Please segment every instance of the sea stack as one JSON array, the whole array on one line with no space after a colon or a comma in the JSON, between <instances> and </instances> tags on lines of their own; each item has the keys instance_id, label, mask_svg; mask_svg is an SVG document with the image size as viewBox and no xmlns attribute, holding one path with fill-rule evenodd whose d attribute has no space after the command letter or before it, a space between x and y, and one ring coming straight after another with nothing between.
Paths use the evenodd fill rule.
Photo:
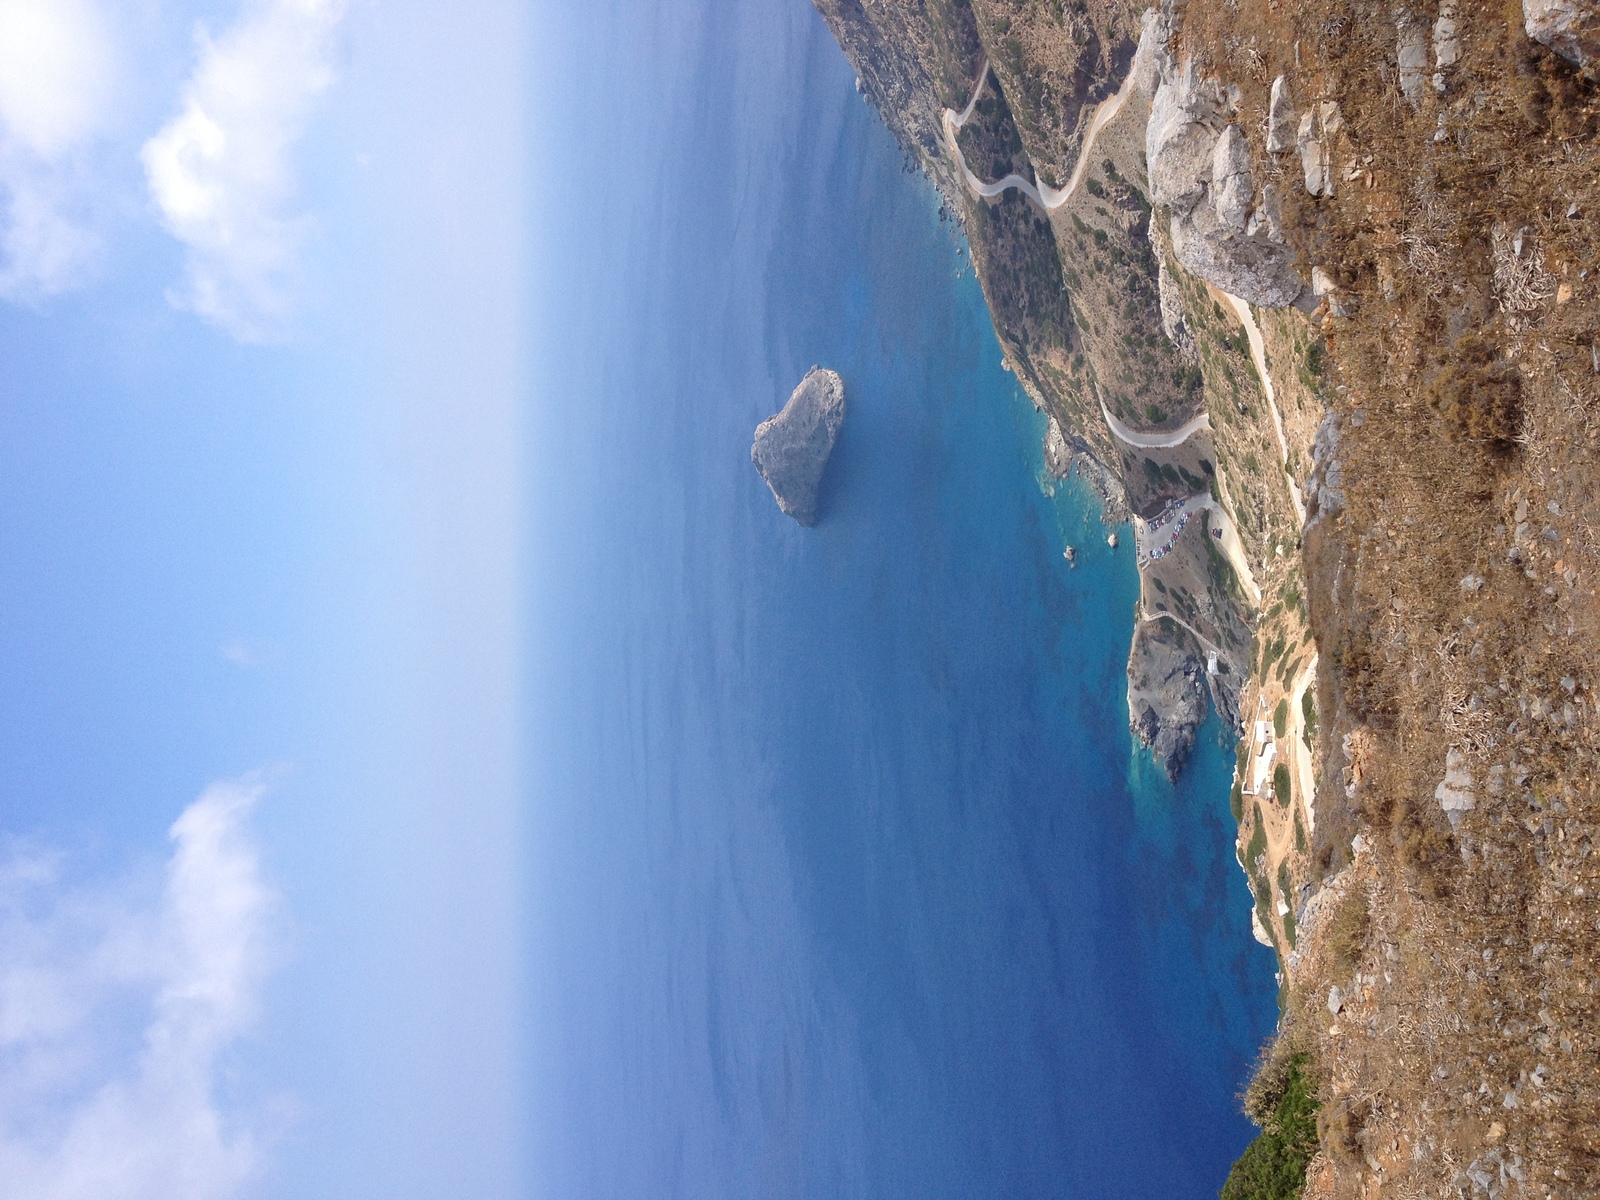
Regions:
<instances>
[{"instance_id":1,"label":"sea stack","mask_svg":"<svg viewBox=\"0 0 1600 1200\"><path fill-rule=\"evenodd\" d=\"M762 422L756 430L750 457L773 493L781 510L803 526L813 526L817 520L819 484L844 418L844 389L842 379L835 371L812 366L780 412Z\"/></svg>"}]
</instances>

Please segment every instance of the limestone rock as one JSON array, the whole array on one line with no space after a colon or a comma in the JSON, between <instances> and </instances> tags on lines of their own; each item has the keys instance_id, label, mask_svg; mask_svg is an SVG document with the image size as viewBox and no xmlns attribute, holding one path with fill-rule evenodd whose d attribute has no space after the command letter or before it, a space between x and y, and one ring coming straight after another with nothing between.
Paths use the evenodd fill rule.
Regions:
<instances>
[{"instance_id":1,"label":"limestone rock","mask_svg":"<svg viewBox=\"0 0 1600 1200\"><path fill-rule=\"evenodd\" d=\"M1156 91L1146 132L1146 151L1153 203L1168 206L1175 216L1186 214L1203 198L1210 180L1213 154L1219 136L1212 125L1219 123L1220 101L1195 79L1193 61L1187 61L1171 80L1164 79Z\"/></svg>"},{"instance_id":2,"label":"limestone rock","mask_svg":"<svg viewBox=\"0 0 1600 1200\"><path fill-rule=\"evenodd\" d=\"M1446 70L1459 62L1461 50L1458 22L1455 17L1455 7L1449 0L1440 5L1440 14L1433 27L1433 43L1435 66L1433 85L1437 92L1444 93L1446 86Z\"/></svg>"},{"instance_id":3,"label":"limestone rock","mask_svg":"<svg viewBox=\"0 0 1600 1200\"><path fill-rule=\"evenodd\" d=\"M1475 795L1473 791L1473 778L1467 768L1465 758L1459 750L1453 747L1447 751L1445 779L1436 787L1435 795L1454 829L1459 825L1462 813L1472 810L1475 806Z\"/></svg>"},{"instance_id":4,"label":"limestone rock","mask_svg":"<svg viewBox=\"0 0 1600 1200\"><path fill-rule=\"evenodd\" d=\"M1133 68L1137 73L1134 80L1137 90L1146 97L1153 97L1161 82L1163 70L1171 68L1167 48L1171 33L1170 17L1152 8L1145 11L1142 18L1139 44L1133 60Z\"/></svg>"},{"instance_id":5,"label":"limestone rock","mask_svg":"<svg viewBox=\"0 0 1600 1200\"><path fill-rule=\"evenodd\" d=\"M1251 176L1249 147L1237 126L1230 124L1223 130L1214 147L1211 173L1215 210L1224 224L1240 231L1245 230L1253 196L1253 184Z\"/></svg>"},{"instance_id":6,"label":"limestone rock","mask_svg":"<svg viewBox=\"0 0 1600 1200\"><path fill-rule=\"evenodd\" d=\"M1287 244L1282 228L1279 188L1273 183L1268 183L1263 188L1260 202L1252 213L1246 227L1246 233L1252 237L1264 233L1268 240L1277 245Z\"/></svg>"},{"instance_id":7,"label":"limestone rock","mask_svg":"<svg viewBox=\"0 0 1600 1200\"><path fill-rule=\"evenodd\" d=\"M1592 77L1600 70L1600 3L1595 0L1523 0L1522 4L1526 31L1529 37L1545 45Z\"/></svg>"},{"instance_id":8,"label":"limestone rock","mask_svg":"<svg viewBox=\"0 0 1600 1200\"><path fill-rule=\"evenodd\" d=\"M1223 122L1225 98L1217 81L1198 79L1191 59L1175 70L1165 69L1154 98L1146 136L1146 154L1154 204L1166 206L1171 216L1171 245L1178 262L1193 275L1261 307L1287 307L1304 291L1289 249L1271 236L1271 223L1253 214L1249 146L1238 129Z\"/></svg>"},{"instance_id":9,"label":"limestone rock","mask_svg":"<svg viewBox=\"0 0 1600 1200\"><path fill-rule=\"evenodd\" d=\"M815 524L818 512L818 494L822 476L844 418L844 386L838 373L814 366L798 385L781 411L758 425L750 457L774 495L781 510L805 527Z\"/></svg>"},{"instance_id":10,"label":"limestone rock","mask_svg":"<svg viewBox=\"0 0 1600 1200\"><path fill-rule=\"evenodd\" d=\"M1328 151L1322 139L1317 136L1317 119L1314 111L1305 114L1301 117L1297 133L1297 147L1302 166L1304 185L1308 193L1314 197L1334 195Z\"/></svg>"},{"instance_id":11,"label":"limestone rock","mask_svg":"<svg viewBox=\"0 0 1600 1200\"><path fill-rule=\"evenodd\" d=\"M1283 154L1295 149L1294 133L1296 124L1296 115L1286 78L1280 74L1274 81L1271 87L1266 148L1271 154Z\"/></svg>"},{"instance_id":12,"label":"limestone rock","mask_svg":"<svg viewBox=\"0 0 1600 1200\"><path fill-rule=\"evenodd\" d=\"M1176 258L1187 270L1224 291L1262 307L1283 308L1293 304L1305 288L1295 269L1291 251L1263 236L1252 237L1226 226L1211 205L1197 206L1187 219L1172 221L1172 242Z\"/></svg>"},{"instance_id":13,"label":"limestone rock","mask_svg":"<svg viewBox=\"0 0 1600 1200\"><path fill-rule=\"evenodd\" d=\"M1424 25L1406 16L1397 23L1397 60L1401 92L1415 105L1420 104L1428 71L1429 49L1428 31Z\"/></svg>"}]
</instances>

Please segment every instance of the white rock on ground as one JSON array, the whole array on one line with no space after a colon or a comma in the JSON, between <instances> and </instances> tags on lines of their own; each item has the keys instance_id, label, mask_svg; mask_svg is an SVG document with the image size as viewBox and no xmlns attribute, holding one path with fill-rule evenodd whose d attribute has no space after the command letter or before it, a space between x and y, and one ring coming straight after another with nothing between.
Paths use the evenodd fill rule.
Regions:
<instances>
[{"instance_id":1,"label":"white rock on ground","mask_svg":"<svg viewBox=\"0 0 1600 1200\"><path fill-rule=\"evenodd\" d=\"M1475 795L1473 791L1473 777L1467 769L1465 756L1456 748L1452 747L1447 752L1446 773L1443 781L1435 788L1435 795L1454 829L1458 827L1463 813L1475 808Z\"/></svg>"},{"instance_id":2,"label":"white rock on ground","mask_svg":"<svg viewBox=\"0 0 1600 1200\"><path fill-rule=\"evenodd\" d=\"M1440 14L1433 27L1433 42L1435 69L1432 82L1436 91L1442 94L1447 86L1447 68L1453 67L1460 60L1460 46L1459 29L1455 16L1455 6L1448 0L1440 5Z\"/></svg>"},{"instance_id":3,"label":"white rock on ground","mask_svg":"<svg viewBox=\"0 0 1600 1200\"><path fill-rule=\"evenodd\" d=\"M1307 192L1314 197L1333 195L1333 187L1327 150L1323 142L1317 135L1316 113L1312 111L1301 116L1297 133L1297 147L1302 166L1303 180Z\"/></svg>"},{"instance_id":4,"label":"white rock on ground","mask_svg":"<svg viewBox=\"0 0 1600 1200\"><path fill-rule=\"evenodd\" d=\"M1230 124L1222 132L1215 145L1212 164L1212 185L1216 212L1224 224L1240 231L1244 231L1250 212L1254 189L1250 169L1250 156L1248 144L1237 126Z\"/></svg>"},{"instance_id":5,"label":"white rock on ground","mask_svg":"<svg viewBox=\"0 0 1600 1200\"><path fill-rule=\"evenodd\" d=\"M1412 18L1409 14L1403 14L1397 21L1397 62L1402 93L1415 105L1419 105L1423 95L1425 79L1428 73L1429 39L1426 26Z\"/></svg>"}]
</instances>

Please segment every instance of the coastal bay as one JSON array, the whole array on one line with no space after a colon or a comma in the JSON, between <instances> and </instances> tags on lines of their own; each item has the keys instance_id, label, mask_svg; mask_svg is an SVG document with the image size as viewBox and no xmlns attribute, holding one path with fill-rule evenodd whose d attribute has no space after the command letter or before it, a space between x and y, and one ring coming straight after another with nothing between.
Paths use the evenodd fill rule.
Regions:
<instances>
[{"instance_id":1,"label":"coastal bay","mask_svg":"<svg viewBox=\"0 0 1600 1200\"><path fill-rule=\"evenodd\" d=\"M1007 371L960 235L857 91L839 50L809 6L794 2L728 14L686 5L662 10L652 63L608 97L578 88L560 122L586 137L585 108L611 103L596 159L635 179L567 212L571 269L585 271L592 299L547 315L550 342L570 349L542 365L549 404L531 429L537 559L561 564L560 583L536 587L534 619L553 634L528 669L538 957L547 983L532 1022L540 1174L553 1189L609 1195L1209 1196L1251 1134L1234 1097L1276 1012L1271 957L1249 938L1250 897L1234 859L1225 785L1232 760L1210 723L1176 786L1129 739L1125 674L1137 585L1131 541L1107 547L1094 493L1044 469L1043 420ZM801 530L780 512L749 461L749 436L812 362L836 368L851 396L816 527ZM577 79L604 79L616 32L596 23L573 64Z\"/></svg>"}]
</instances>

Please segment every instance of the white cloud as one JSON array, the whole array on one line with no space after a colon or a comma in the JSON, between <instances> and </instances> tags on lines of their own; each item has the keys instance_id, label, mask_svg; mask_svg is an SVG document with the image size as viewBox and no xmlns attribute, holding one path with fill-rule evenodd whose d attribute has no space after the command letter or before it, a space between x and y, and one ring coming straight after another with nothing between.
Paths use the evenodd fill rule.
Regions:
<instances>
[{"instance_id":1,"label":"white cloud","mask_svg":"<svg viewBox=\"0 0 1600 1200\"><path fill-rule=\"evenodd\" d=\"M228 1051L255 1016L258 991L272 959L271 930L275 899L263 880L246 821L262 786L248 779L215 784L186 809L169 831L174 848L159 889L132 882L101 892L64 882L61 859L23 851L0 866L0 1159L0 1198L7 1200L222 1200L237 1195L257 1164L259 1140L249 1120L229 1119L218 1099L218 1082Z\"/></svg>"},{"instance_id":2,"label":"white cloud","mask_svg":"<svg viewBox=\"0 0 1600 1200\"><path fill-rule=\"evenodd\" d=\"M249 670L265 666L278 660L281 656L281 649L275 645L256 645L241 639L235 638L223 643L219 648L219 654L226 661L243 670Z\"/></svg>"},{"instance_id":3,"label":"white cloud","mask_svg":"<svg viewBox=\"0 0 1600 1200\"><path fill-rule=\"evenodd\" d=\"M98 245L79 212L85 199L79 177L83 152L105 125L116 68L105 21L94 0L0 0L0 192L4 193L5 211L0 221L0 294L11 300L29 300L66 290L82 281Z\"/></svg>"},{"instance_id":4,"label":"white cloud","mask_svg":"<svg viewBox=\"0 0 1600 1200\"><path fill-rule=\"evenodd\" d=\"M144 146L142 153L149 189L168 230L189 249L185 285L171 299L244 340L270 340L283 334L291 314L297 252L306 232L306 220L291 213L295 190L292 152L320 97L334 82L332 40L343 11L343 0L253 0L237 24L216 40L200 30L198 64L186 87L181 112Z\"/></svg>"}]
</instances>

